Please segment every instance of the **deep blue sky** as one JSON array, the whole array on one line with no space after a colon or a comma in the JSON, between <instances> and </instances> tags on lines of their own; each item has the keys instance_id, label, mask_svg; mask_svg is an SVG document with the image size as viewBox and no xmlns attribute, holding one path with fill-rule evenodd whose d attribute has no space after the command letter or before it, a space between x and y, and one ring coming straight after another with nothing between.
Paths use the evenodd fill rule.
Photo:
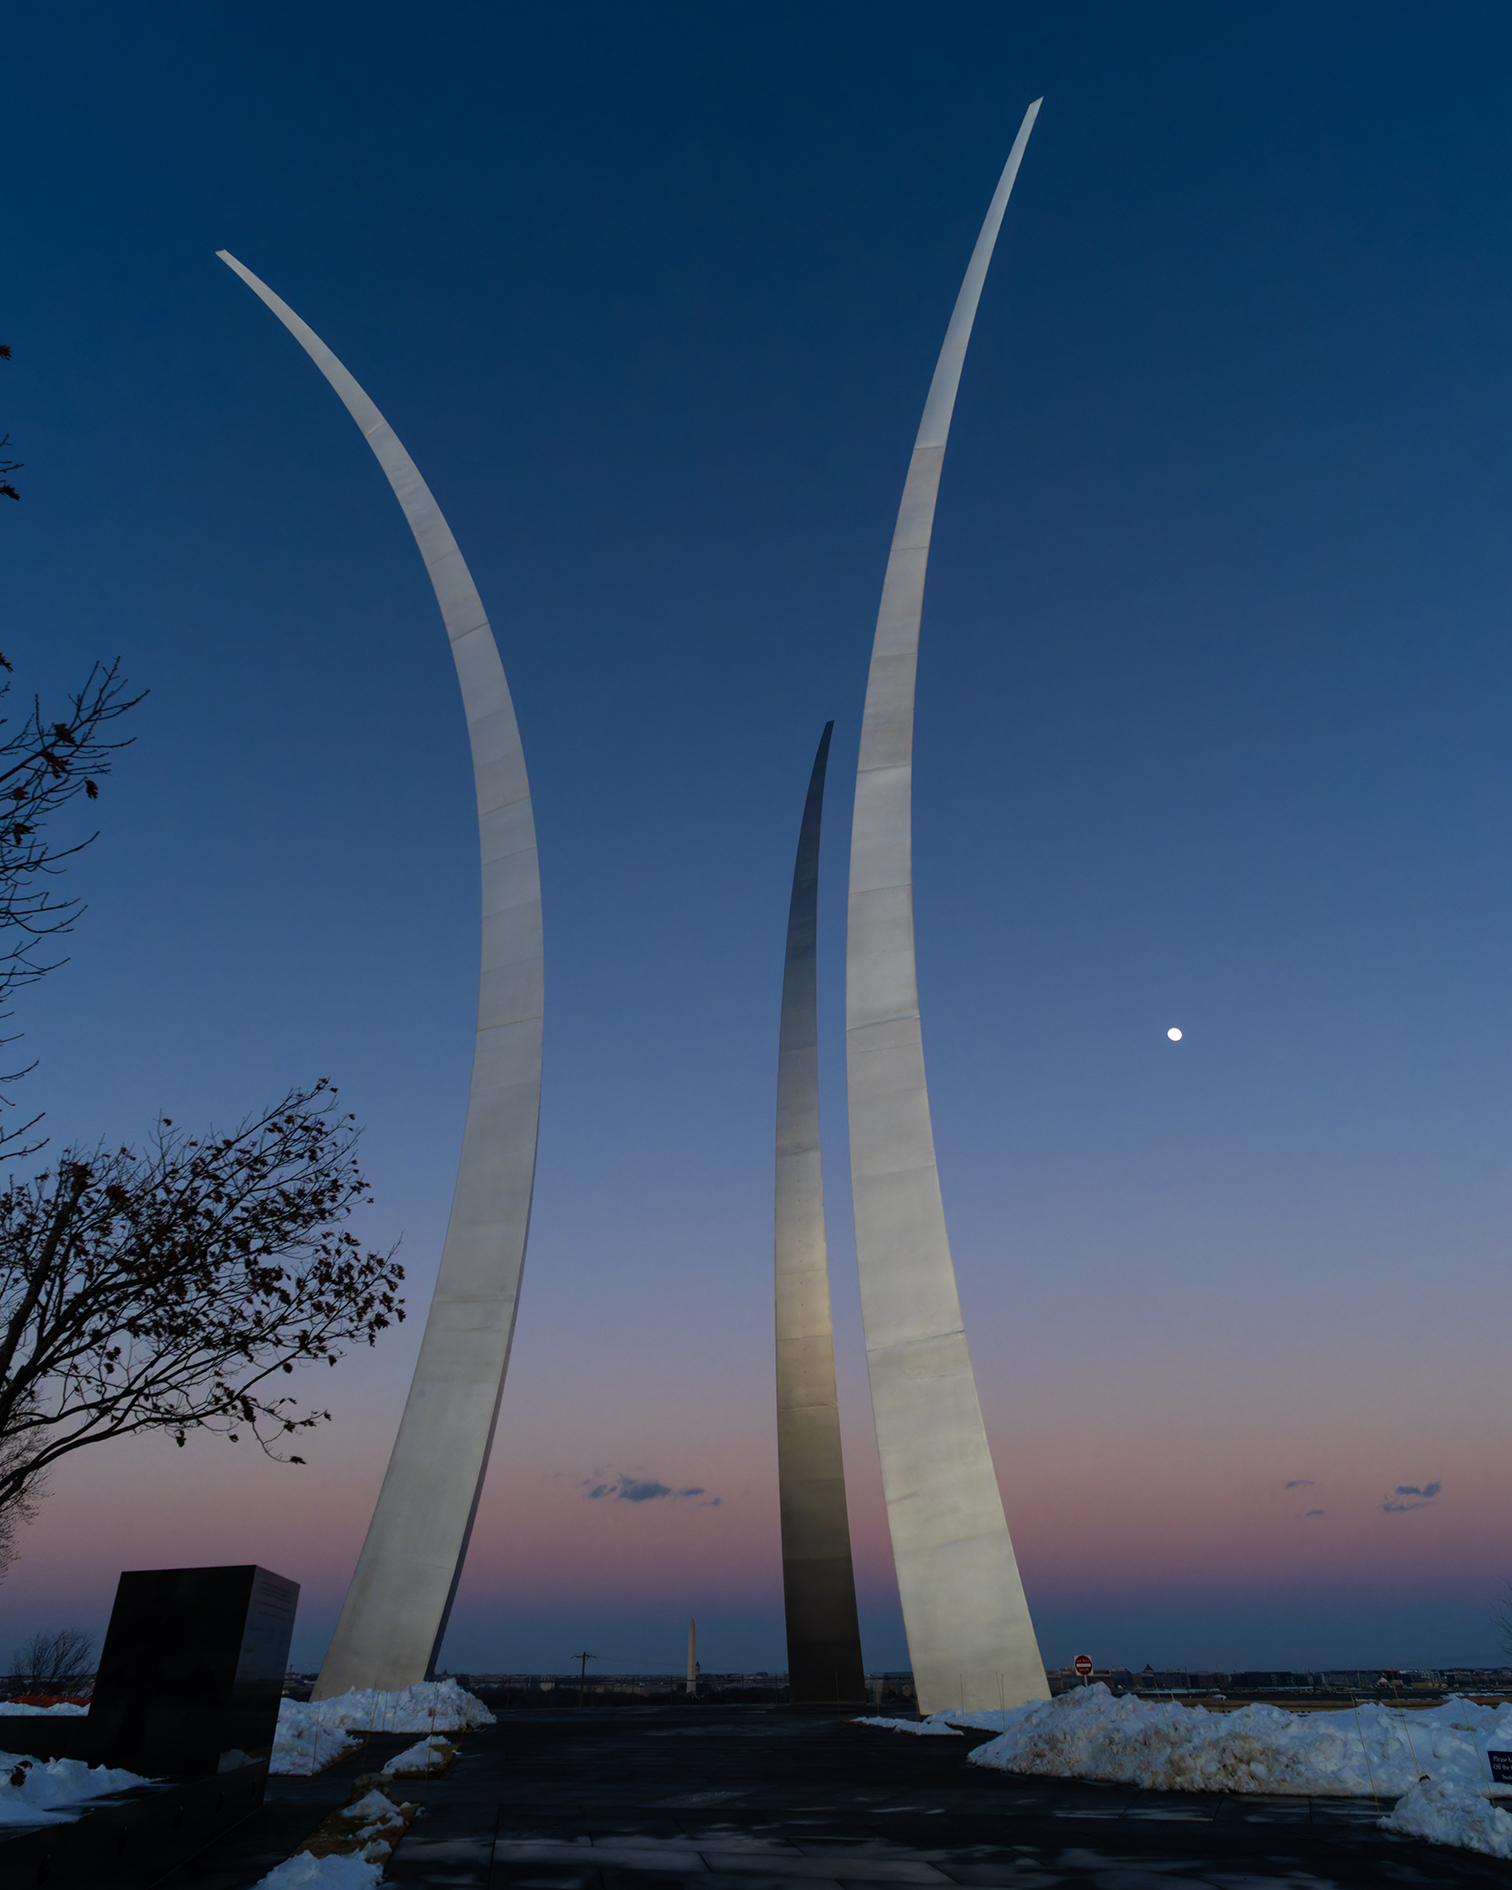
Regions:
<instances>
[{"instance_id":1,"label":"deep blue sky","mask_svg":"<svg viewBox=\"0 0 1512 1890\"><path fill-rule=\"evenodd\" d=\"M470 783L454 680L421 565L368 449L306 360L212 252L228 246L308 319L378 401L435 489L489 605L516 701L536 800L548 931L548 1058L536 1224L497 1465L448 1652L454 1663L543 1665L611 1633L675 1650L690 1607L710 1620L709 1663L780 1664L770 1409L770 1135L782 929L797 821L818 730L835 717L822 913L831 1242L869 1661L902 1665L859 1352L844 1154L840 974L849 789L877 592L911 437L962 268L1024 105L1045 95L967 361L936 531L920 678L914 841L922 999L941 1167L984 1406L1046 1656L1210 1662L1491 1659L1484 1606L1512 1566L1505 1484L1512 801L1512 221L1512 16L1496 5L391 5L22 5L8 14L0 431L11 430L25 498L0 516L5 648L25 687L57 692L105 654L151 691L75 882L91 904L68 966L22 1004L33 1095L57 1135L139 1135L155 1112L229 1120L301 1076L330 1074L368 1126L376 1237L402 1234L422 1307L449 1199L471 1042L477 906ZM143 1447L64 1473L0 1602L0 1627L44 1625L60 1591L101 1620L119 1566L256 1556L305 1580L304 1658L319 1656L403 1400L414 1333L340 1375L336 1426L302 1474ZM604 1468L723 1491L699 1526L647 1504L635 1595L616 1597L621 1544L576 1493ZM1381 1512L1383 1491L1439 1478L1445 1491L1423 1512ZM1280 1492L1301 1478L1329 1494L1305 1532Z\"/></svg>"}]
</instances>

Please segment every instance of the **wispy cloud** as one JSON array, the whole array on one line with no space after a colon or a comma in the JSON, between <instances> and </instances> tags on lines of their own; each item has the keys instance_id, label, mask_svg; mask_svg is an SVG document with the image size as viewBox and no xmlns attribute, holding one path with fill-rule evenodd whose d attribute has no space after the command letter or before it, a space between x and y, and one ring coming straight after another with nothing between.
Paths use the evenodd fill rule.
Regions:
<instances>
[{"instance_id":1,"label":"wispy cloud","mask_svg":"<svg viewBox=\"0 0 1512 1890\"><path fill-rule=\"evenodd\" d=\"M1306 1517L1319 1517L1325 1515L1325 1510L1321 1508L1315 1508L1305 1512Z\"/></svg>"},{"instance_id":2,"label":"wispy cloud","mask_svg":"<svg viewBox=\"0 0 1512 1890\"><path fill-rule=\"evenodd\" d=\"M1402 1513L1429 1506L1440 1493L1443 1486L1441 1480L1433 1480L1422 1486L1398 1485L1393 1495L1388 1495L1379 1507L1387 1513Z\"/></svg>"},{"instance_id":3,"label":"wispy cloud","mask_svg":"<svg viewBox=\"0 0 1512 1890\"><path fill-rule=\"evenodd\" d=\"M607 1500L637 1504L664 1499L680 1500L706 1497L704 1486L675 1488L653 1478L631 1476L623 1472L608 1473L600 1472L582 1482L587 1500ZM719 1506L720 1498L705 1500L703 1506Z\"/></svg>"},{"instance_id":4,"label":"wispy cloud","mask_svg":"<svg viewBox=\"0 0 1512 1890\"><path fill-rule=\"evenodd\" d=\"M1283 1487L1287 1491L1305 1487L1313 1487L1315 1480L1311 1479L1295 1479L1285 1483Z\"/></svg>"}]
</instances>

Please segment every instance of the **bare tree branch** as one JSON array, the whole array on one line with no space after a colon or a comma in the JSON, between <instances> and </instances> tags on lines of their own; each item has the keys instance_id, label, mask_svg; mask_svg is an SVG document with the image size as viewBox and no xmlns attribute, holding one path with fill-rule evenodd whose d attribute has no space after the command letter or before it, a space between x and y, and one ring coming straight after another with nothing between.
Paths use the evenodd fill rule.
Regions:
<instances>
[{"instance_id":1,"label":"bare tree branch","mask_svg":"<svg viewBox=\"0 0 1512 1890\"><path fill-rule=\"evenodd\" d=\"M143 1431L167 1431L181 1447L195 1428L254 1438L268 1454L298 1463L289 1441L330 1416L278 1389L299 1365L334 1364L348 1345L367 1342L404 1315L397 1291L404 1275L392 1255L365 1251L343 1224L370 1195L357 1163L355 1119L335 1113L335 1091L324 1080L298 1090L226 1135L192 1136L163 1117L145 1149L66 1148L48 1171L0 1188L0 1576L15 1553L15 1528L32 1516L50 1466L88 1445ZM54 967L45 943L70 930L81 908L58 894L56 877L90 839L54 844L48 823L78 796L92 801L119 748L114 726L137 702L114 666L95 666L62 721L45 721L39 703L12 729L0 714L0 1004ZM0 1133L0 1147L12 1163L36 1149L16 1147L34 1123ZM0 654L0 706L9 694L11 664ZM0 1072L0 1108L10 1103L5 1091L24 1071Z\"/></svg>"},{"instance_id":2,"label":"bare tree branch","mask_svg":"<svg viewBox=\"0 0 1512 1890\"><path fill-rule=\"evenodd\" d=\"M195 1428L255 1439L267 1453L300 1464L288 1441L331 1416L277 1389L298 1365L334 1364L346 1346L368 1342L404 1315L394 1254L366 1252L343 1225L369 1194L355 1158L356 1121L336 1113L332 1086L320 1080L223 1135L191 1136L163 1117L145 1149L65 1149L49 1171L0 1190L0 1577L15 1554L15 1530L34 1514L50 1466L91 1444L141 1431L167 1431L181 1445ZM50 826L70 801L94 798L124 741L114 727L143 697L128 695L117 663L94 666L62 720L44 720L39 700L19 723L6 717L12 665L0 655L0 1020L14 993L57 967L48 945L75 925L81 906L59 895L58 876L95 835L55 844ZM13 1163L39 1146L21 1147L34 1120L0 1132L0 1149ZM5 475L18 469L0 437L0 497L20 497ZM0 1108L12 1108L8 1090L26 1070L0 1071ZM43 1665L61 1651L50 1644L27 1652Z\"/></svg>"},{"instance_id":3,"label":"bare tree branch","mask_svg":"<svg viewBox=\"0 0 1512 1890\"><path fill-rule=\"evenodd\" d=\"M47 1468L85 1445L148 1429L168 1431L181 1446L192 1428L253 1437L270 1455L283 1456L290 1438L330 1416L273 1391L298 1364L335 1363L349 1344L367 1342L404 1315L397 1291L404 1273L391 1254L367 1253L341 1224L369 1195L355 1158L355 1121L334 1111L335 1091L323 1081L290 1094L228 1135L192 1137L164 1118L146 1150L66 1151L52 1170L0 1193L0 1509L32 1499Z\"/></svg>"},{"instance_id":4,"label":"bare tree branch","mask_svg":"<svg viewBox=\"0 0 1512 1890\"><path fill-rule=\"evenodd\" d=\"M7 433L0 441L0 495L16 500L20 498L19 490L4 476L21 468L22 462L9 459L3 457L4 450L9 446L10 437ZM8 345L0 344L0 358L7 361L11 360L11 350Z\"/></svg>"},{"instance_id":5,"label":"bare tree branch","mask_svg":"<svg viewBox=\"0 0 1512 1890\"><path fill-rule=\"evenodd\" d=\"M1504 1591L1488 1611L1493 1629L1503 1650L1512 1656L1512 1580L1504 1585Z\"/></svg>"},{"instance_id":6,"label":"bare tree branch","mask_svg":"<svg viewBox=\"0 0 1512 1890\"><path fill-rule=\"evenodd\" d=\"M112 770L114 753L131 744L129 739L111 739L112 725L144 698L128 694L117 663L94 666L82 690L70 698L65 720L46 722L35 699L27 719L5 733L9 720L0 713L0 1019L12 1014L5 1007L16 990L41 978L61 961L39 956L44 942L70 930L82 911L79 901L60 897L55 884L66 863L97 837L92 834L68 844L55 845L47 833L47 823L75 798L97 799L99 781ZM0 1134L0 1148L20 1142L36 1123L36 1118ZM27 1071L0 1071L0 1107L14 1106L4 1090ZM0 653L0 705L9 697L11 663ZM33 1148L9 1147L12 1160L33 1152Z\"/></svg>"},{"instance_id":7,"label":"bare tree branch","mask_svg":"<svg viewBox=\"0 0 1512 1890\"><path fill-rule=\"evenodd\" d=\"M57 1696L77 1693L92 1676L93 1636L78 1630L64 1629L34 1634L23 1648L12 1652L13 1681L18 1682L21 1693Z\"/></svg>"}]
</instances>

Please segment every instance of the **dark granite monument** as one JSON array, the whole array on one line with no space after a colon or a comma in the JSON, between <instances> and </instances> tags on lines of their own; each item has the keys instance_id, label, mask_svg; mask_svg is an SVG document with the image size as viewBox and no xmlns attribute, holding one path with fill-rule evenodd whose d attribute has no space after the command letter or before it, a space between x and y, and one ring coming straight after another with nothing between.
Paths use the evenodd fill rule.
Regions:
<instances>
[{"instance_id":1,"label":"dark granite monument","mask_svg":"<svg viewBox=\"0 0 1512 1890\"><path fill-rule=\"evenodd\" d=\"M125 1572L121 1575L88 1717L92 1742L104 1762L150 1776L196 1776L225 1771L270 1756L299 1592L298 1585L254 1564L238 1566Z\"/></svg>"},{"instance_id":2,"label":"dark granite monument","mask_svg":"<svg viewBox=\"0 0 1512 1890\"><path fill-rule=\"evenodd\" d=\"M120 1578L89 1712L84 1717L0 1717L0 1744L11 1752L127 1769L153 1782L90 1808L74 1823L0 1833L0 1883L47 1883L55 1890L126 1890L155 1882L258 1809L263 1799L299 1589L298 1585L255 1565L123 1572Z\"/></svg>"}]
</instances>

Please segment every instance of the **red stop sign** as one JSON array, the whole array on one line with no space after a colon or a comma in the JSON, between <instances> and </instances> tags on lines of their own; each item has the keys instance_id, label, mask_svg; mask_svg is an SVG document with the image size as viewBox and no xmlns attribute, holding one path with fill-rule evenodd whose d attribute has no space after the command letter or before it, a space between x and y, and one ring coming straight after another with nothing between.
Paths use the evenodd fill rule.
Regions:
<instances>
[{"instance_id":1,"label":"red stop sign","mask_svg":"<svg viewBox=\"0 0 1512 1890\"><path fill-rule=\"evenodd\" d=\"M1094 1670L1094 1664L1092 1658L1085 1654L1080 1654L1074 1658L1073 1666L1075 1673L1084 1679L1090 1676Z\"/></svg>"}]
</instances>

